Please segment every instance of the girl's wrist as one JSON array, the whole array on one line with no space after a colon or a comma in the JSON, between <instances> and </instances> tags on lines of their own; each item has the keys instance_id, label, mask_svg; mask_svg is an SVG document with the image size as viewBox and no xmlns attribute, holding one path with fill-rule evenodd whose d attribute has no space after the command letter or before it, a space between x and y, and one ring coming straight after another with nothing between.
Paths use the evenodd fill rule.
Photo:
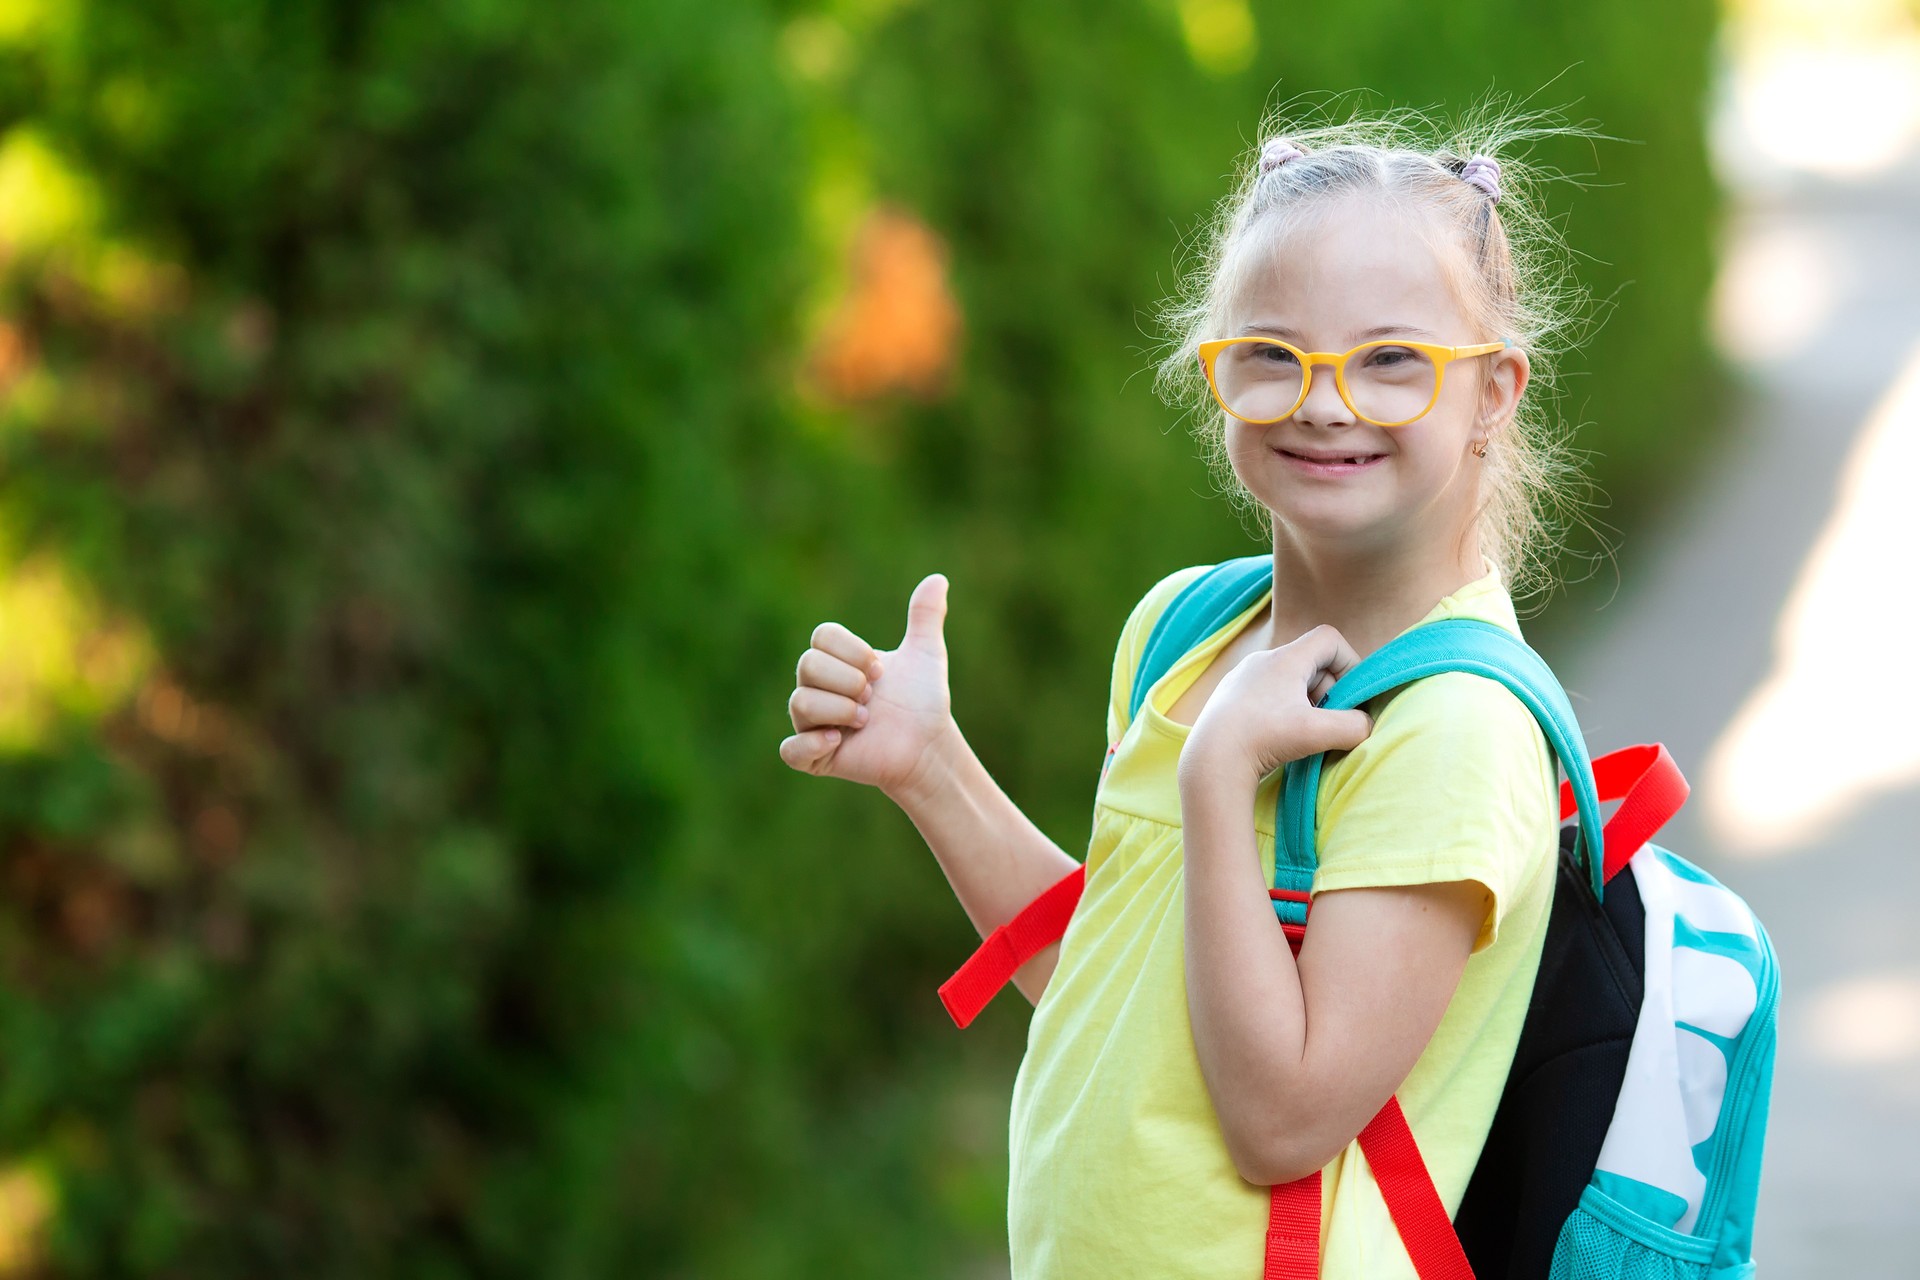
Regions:
<instances>
[{"instance_id":1,"label":"girl's wrist","mask_svg":"<svg viewBox=\"0 0 1920 1280\"><path fill-rule=\"evenodd\" d=\"M954 720L950 717L924 750L907 778L897 788L882 788L883 793L910 816L926 807L942 795L952 791L971 749Z\"/></svg>"},{"instance_id":2,"label":"girl's wrist","mask_svg":"<svg viewBox=\"0 0 1920 1280\"><path fill-rule=\"evenodd\" d=\"M1189 761L1182 757L1179 785L1185 871L1192 894L1201 894L1200 881L1225 886L1218 877L1235 859L1236 851L1258 862L1254 814L1259 782L1251 765L1243 759L1220 759L1202 756Z\"/></svg>"},{"instance_id":3,"label":"girl's wrist","mask_svg":"<svg viewBox=\"0 0 1920 1280\"><path fill-rule=\"evenodd\" d=\"M1189 750L1182 751L1177 769L1178 784L1184 802L1190 793L1197 798L1218 795L1236 800L1244 794L1249 800L1258 789L1262 776L1251 760L1239 752L1227 750Z\"/></svg>"}]
</instances>

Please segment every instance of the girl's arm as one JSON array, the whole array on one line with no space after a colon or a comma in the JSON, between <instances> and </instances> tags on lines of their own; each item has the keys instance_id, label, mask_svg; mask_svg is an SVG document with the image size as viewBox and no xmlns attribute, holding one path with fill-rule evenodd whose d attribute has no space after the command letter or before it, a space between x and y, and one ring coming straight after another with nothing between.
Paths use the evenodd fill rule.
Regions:
<instances>
[{"instance_id":1,"label":"girl's arm","mask_svg":"<svg viewBox=\"0 0 1920 1280\"><path fill-rule=\"evenodd\" d=\"M1475 881L1331 891L1316 896L1310 926L1297 963L1271 908L1257 854L1252 816L1259 775L1233 759L1216 757L1181 770L1185 887L1185 958L1190 1017L1197 1054L1233 1160L1244 1178L1258 1186L1290 1182L1326 1166L1356 1136L1405 1080L1438 1025L1465 969L1488 905L1488 890Z\"/></svg>"},{"instance_id":2,"label":"girl's arm","mask_svg":"<svg viewBox=\"0 0 1920 1280\"><path fill-rule=\"evenodd\" d=\"M1080 864L1051 841L994 782L955 724L950 722L906 785L887 794L907 813L929 846L981 937L1008 921L1037 896L1073 871ZM1055 941L1015 972L1013 982L1036 1005L1056 965L1060 944Z\"/></svg>"}]
</instances>

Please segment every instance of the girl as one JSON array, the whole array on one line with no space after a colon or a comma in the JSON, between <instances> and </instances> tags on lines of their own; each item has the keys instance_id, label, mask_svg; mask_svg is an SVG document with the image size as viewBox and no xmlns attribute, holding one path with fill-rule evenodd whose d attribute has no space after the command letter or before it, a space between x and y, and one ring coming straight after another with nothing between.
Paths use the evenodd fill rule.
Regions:
<instances>
[{"instance_id":1,"label":"girl","mask_svg":"<svg viewBox=\"0 0 1920 1280\"><path fill-rule=\"evenodd\" d=\"M1566 463L1523 397L1554 316L1540 303L1529 239L1508 237L1514 218L1493 139L1437 155L1397 141L1388 122L1353 122L1269 138L1249 162L1187 301L1169 313L1180 337L1161 374L1205 396L1208 454L1270 535L1275 572L1269 594L1173 665L1129 720L1131 678L1155 618L1205 564L1162 577L1131 610L1115 655L1106 728L1113 750L1099 786L1083 894L1066 935L1015 975L1036 1008L1012 1101L1009 1230L1015 1280L1260 1276L1272 1186L1322 1170L1322 1275L1339 1278L1413 1277L1410 1260L1354 1139L1396 1093L1449 1215L1456 1211L1495 1112L1537 970L1554 883L1558 809L1555 758L1531 713L1500 683L1459 671L1425 678L1348 712L1314 705L1359 658L1415 626L1444 617L1478 618L1520 632L1507 581L1539 559L1541 499L1553 496ZM903 644L883 654L837 623L822 623L800 660L781 757L795 769L877 785L913 818L982 937L1075 867L985 774L950 715L943 633L947 583L934 573L912 592ZM1311 925L1296 961L1269 906L1276 795L1286 761L1325 751Z\"/></svg>"}]
</instances>

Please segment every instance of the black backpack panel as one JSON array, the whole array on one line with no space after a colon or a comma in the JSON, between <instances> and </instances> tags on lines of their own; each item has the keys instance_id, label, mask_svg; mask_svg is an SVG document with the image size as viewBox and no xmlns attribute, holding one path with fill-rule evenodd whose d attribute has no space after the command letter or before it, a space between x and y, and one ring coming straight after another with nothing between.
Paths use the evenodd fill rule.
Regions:
<instances>
[{"instance_id":1,"label":"black backpack panel","mask_svg":"<svg viewBox=\"0 0 1920 1280\"><path fill-rule=\"evenodd\" d=\"M1560 828L1558 876L1538 974L1512 1066L1487 1139L1455 1219L1456 1232L1478 1280L1540 1280L1547 1275L1560 1230L1592 1177L1624 1077L1642 999L1644 975L1644 909L1630 867L1607 883L1604 904L1596 901L1587 876L1572 862L1574 823Z\"/></svg>"}]
</instances>

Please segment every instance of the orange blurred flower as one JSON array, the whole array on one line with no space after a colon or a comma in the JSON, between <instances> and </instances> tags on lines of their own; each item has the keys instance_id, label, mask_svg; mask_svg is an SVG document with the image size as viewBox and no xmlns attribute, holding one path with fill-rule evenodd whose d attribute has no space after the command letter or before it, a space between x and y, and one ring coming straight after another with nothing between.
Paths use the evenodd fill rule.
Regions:
<instances>
[{"instance_id":1,"label":"orange blurred flower","mask_svg":"<svg viewBox=\"0 0 1920 1280\"><path fill-rule=\"evenodd\" d=\"M808 374L826 396L841 403L863 401L898 390L928 401L948 391L962 319L947 284L948 251L936 234L913 214L885 206L869 213L856 233L851 252L849 295L823 330L808 361Z\"/></svg>"}]
</instances>

